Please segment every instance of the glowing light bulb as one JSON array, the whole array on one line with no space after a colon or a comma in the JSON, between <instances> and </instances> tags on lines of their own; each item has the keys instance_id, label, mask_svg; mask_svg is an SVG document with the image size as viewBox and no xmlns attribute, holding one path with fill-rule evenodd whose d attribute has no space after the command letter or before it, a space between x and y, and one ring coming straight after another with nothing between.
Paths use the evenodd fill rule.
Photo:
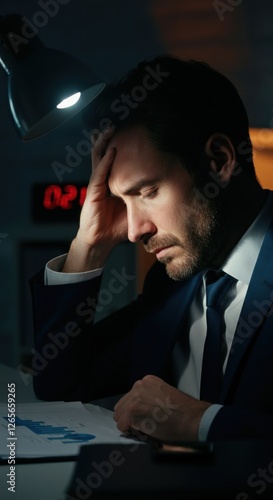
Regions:
<instances>
[{"instance_id":1,"label":"glowing light bulb","mask_svg":"<svg viewBox=\"0 0 273 500\"><path fill-rule=\"evenodd\" d=\"M81 92L78 92L72 95L60 102L57 106L58 109L62 109L73 106L74 105L77 103L81 96Z\"/></svg>"}]
</instances>

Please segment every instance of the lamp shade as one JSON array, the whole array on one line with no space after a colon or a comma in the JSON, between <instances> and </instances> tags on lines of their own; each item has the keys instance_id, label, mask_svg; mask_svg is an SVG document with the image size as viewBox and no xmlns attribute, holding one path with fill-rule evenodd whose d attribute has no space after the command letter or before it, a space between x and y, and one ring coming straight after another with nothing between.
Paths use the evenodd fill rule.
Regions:
<instances>
[{"instance_id":1,"label":"lamp shade","mask_svg":"<svg viewBox=\"0 0 273 500\"><path fill-rule=\"evenodd\" d=\"M21 36L20 28L21 16L14 14L0 19L0 36L2 44L0 42L0 61L7 74L8 97L10 109L15 126L21 138L25 141L31 140L45 134L69 119L88 105L103 89L105 85L88 66L70 55L60 51L45 47L37 36L25 43ZM72 96L76 97L72 103L68 101L63 101Z\"/></svg>"}]
</instances>

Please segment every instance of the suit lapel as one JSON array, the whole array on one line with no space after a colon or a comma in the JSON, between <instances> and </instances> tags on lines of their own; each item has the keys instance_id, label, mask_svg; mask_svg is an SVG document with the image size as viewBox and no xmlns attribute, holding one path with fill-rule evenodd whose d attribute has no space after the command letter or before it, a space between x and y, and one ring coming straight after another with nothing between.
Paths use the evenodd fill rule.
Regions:
<instances>
[{"instance_id":1,"label":"suit lapel","mask_svg":"<svg viewBox=\"0 0 273 500\"><path fill-rule=\"evenodd\" d=\"M258 333L262 328L269 311L273 305L273 279L272 275L273 263L273 223L266 234L247 292L235 333L222 386L220 398L221 402L224 402L231 384L234 379L238 368L250 344Z\"/></svg>"}]
</instances>

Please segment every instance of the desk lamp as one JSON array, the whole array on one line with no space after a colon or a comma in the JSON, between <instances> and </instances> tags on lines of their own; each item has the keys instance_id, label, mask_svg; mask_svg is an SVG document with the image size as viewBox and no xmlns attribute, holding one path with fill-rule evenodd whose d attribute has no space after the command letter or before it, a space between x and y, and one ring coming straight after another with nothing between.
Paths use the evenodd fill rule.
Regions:
<instances>
[{"instance_id":1,"label":"desk lamp","mask_svg":"<svg viewBox=\"0 0 273 500\"><path fill-rule=\"evenodd\" d=\"M11 114L18 134L23 141L28 141L45 134L65 122L88 105L103 89L105 84L100 81L90 68L75 58L63 52L46 47L37 36L32 33L24 18L18 14L10 14L6 16L0 16L0 62L8 77L8 97Z\"/></svg>"}]
</instances>

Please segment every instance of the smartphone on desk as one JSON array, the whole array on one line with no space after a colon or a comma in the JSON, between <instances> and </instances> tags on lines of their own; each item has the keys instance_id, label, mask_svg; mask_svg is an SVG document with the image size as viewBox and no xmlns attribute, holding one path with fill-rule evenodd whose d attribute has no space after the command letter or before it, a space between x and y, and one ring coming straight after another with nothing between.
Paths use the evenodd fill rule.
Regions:
<instances>
[{"instance_id":1,"label":"smartphone on desk","mask_svg":"<svg viewBox=\"0 0 273 500\"><path fill-rule=\"evenodd\" d=\"M213 458L213 443L209 442L200 443L196 442L161 442L152 446L152 454L154 459L160 461L170 461L174 460L176 461L201 460L207 460Z\"/></svg>"}]
</instances>

